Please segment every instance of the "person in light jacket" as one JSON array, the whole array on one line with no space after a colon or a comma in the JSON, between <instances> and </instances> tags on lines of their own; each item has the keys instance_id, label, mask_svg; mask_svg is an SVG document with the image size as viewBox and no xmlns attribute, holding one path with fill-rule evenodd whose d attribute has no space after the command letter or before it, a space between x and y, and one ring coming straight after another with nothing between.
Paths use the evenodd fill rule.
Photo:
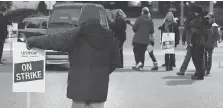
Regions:
<instances>
[{"instance_id":1,"label":"person in light jacket","mask_svg":"<svg viewBox=\"0 0 223 108\"><path fill-rule=\"evenodd\" d=\"M184 75L186 70L187 70L187 68L192 56L192 47L190 43L191 43L191 38L192 34L190 28L188 28L188 24L191 23L189 22L193 20L194 16L192 13L190 17L186 19L184 26L184 30L182 38L183 45L187 44L187 49L186 47L187 52L185 56L184 60L180 68L180 71L176 74L179 75Z\"/></svg>"},{"instance_id":2,"label":"person in light jacket","mask_svg":"<svg viewBox=\"0 0 223 108\"><path fill-rule=\"evenodd\" d=\"M164 22L162 26L158 28L161 30L161 34L164 33L175 33L175 46L176 48L179 43L179 27L176 21L175 20L172 12L168 12L165 18L164 17ZM172 71L175 64L175 54L165 54L165 61L166 71ZM161 43L162 41L162 34L161 36Z\"/></svg>"},{"instance_id":3,"label":"person in light jacket","mask_svg":"<svg viewBox=\"0 0 223 108\"><path fill-rule=\"evenodd\" d=\"M112 32L105 28L100 24L101 16L100 18L99 8L92 4L86 4L81 10L81 15L78 21L79 27L72 28L63 32L53 34L49 36L42 36L32 37L28 38L27 43L27 49L34 48L38 48L48 50L52 50L59 51L68 52L68 54L70 65L68 76L67 97L73 100L72 108L103 108L104 103L107 99L109 80L109 76L120 64L119 48L117 40L114 37Z\"/></svg>"}]
</instances>

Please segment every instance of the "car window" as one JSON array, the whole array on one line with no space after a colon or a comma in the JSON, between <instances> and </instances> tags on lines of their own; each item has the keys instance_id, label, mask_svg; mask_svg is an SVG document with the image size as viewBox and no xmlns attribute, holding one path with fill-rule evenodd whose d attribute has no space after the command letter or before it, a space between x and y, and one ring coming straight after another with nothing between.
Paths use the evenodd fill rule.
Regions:
<instances>
[{"instance_id":1,"label":"car window","mask_svg":"<svg viewBox=\"0 0 223 108\"><path fill-rule=\"evenodd\" d=\"M66 23L73 24L77 23L78 18L79 19L81 12L81 8L77 8L73 7L71 8L62 8L54 9L54 10L51 17L50 22L51 23Z\"/></svg>"},{"instance_id":2,"label":"car window","mask_svg":"<svg viewBox=\"0 0 223 108\"><path fill-rule=\"evenodd\" d=\"M23 21L18 24L18 28L21 29L25 29L25 26L30 22L29 19L24 19Z\"/></svg>"},{"instance_id":3,"label":"car window","mask_svg":"<svg viewBox=\"0 0 223 108\"><path fill-rule=\"evenodd\" d=\"M27 28L39 28L40 26L40 20L38 19L34 19L30 21L26 27Z\"/></svg>"}]
</instances>

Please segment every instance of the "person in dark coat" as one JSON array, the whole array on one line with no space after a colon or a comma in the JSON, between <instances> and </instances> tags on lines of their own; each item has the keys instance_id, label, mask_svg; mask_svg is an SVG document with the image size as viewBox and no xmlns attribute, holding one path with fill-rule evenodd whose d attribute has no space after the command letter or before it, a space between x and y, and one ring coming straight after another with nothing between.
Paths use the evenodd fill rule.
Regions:
<instances>
[{"instance_id":1,"label":"person in dark coat","mask_svg":"<svg viewBox=\"0 0 223 108\"><path fill-rule=\"evenodd\" d=\"M123 68L123 45L126 39L126 30L127 26L126 22L125 18L126 20L126 16L125 14L121 9L117 9L115 13L115 17L114 17L113 21L110 22L110 27L111 29L115 34L119 42L120 53L121 65L119 68Z\"/></svg>"},{"instance_id":2,"label":"person in dark coat","mask_svg":"<svg viewBox=\"0 0 223 108\"><path fill-rule=\"evenodd\" d=\"M186 47L187 52L183 62L180 68L180 72L177 73L177 75L184 75L186 70L187 70L188 65L192 56L192 50L191 52L192 47L190 43L191 43L191 34L192 36L191 30L192 29L188 28L188 23L189 25L190 21L192 21L195 16L194 16L192 13L190 17L186 19L184 26L184 30L182 38L182 42L184 46L186 42L187 44L187 49Z\"/></svg>"},{"instance_id":3,"label":"person in dark coat","mask_svg":"<svg viewBox=\"0 0 223 108\"><path fill-rule=\"evenodd\" d=\"M27 40L27 49L34 48L38 48L48 50L52 50L59 51L68 52L68 54L70 65L68 76L68 80L67 95L68 98L73 100L72 108L84 108L88 107L95 108L103 108L104 103L107 99L109 80L109 76L120 64L119 48L117 40L114 37L112 32L100 25L100 16L99 9L93 4L86 4L81 11L81 15L78 21L79 27L73 28L69 30L60 33L56 33L49 36L44 36L32 37Z\"/></svg>"},{"instance_id":4,"label":"person in dark coat","mask_svg":"<svg viewBox=\"0 0 223 108\"><path fill-rule=\"evenodd\" d=\"M215 23L215 19L214 14L210 13L207 16L209 23L208 32L208 36L204 45L205 47L205 61L204 59L205 63L206 75L209 75L211 70L212 64L212 59L213 51L215 47L216 43L217 45L217 41L220 37L220 34L219 25Z\"/></svg>"},{"instance_id":5,"label":"person in dark coat","mask_svg":"<svg viewBox=\"0 0 223 108\"><path fill-rule=\"evenodd\" d=\"M1 65L5 64L2 62L2 56L4 47L5 39L6 39L8 34L7 25L11 25L9 21L7 19L3 14L4 13L0 13L0 65Z\"/></svg>"},{"instance_id":6,"label":"person in dark coat","mask_svg":"<svg viewBox=\"0 0 223 108\"><path fill-rule=\"evenodd\" d=\"M191 30L192 34L191 40L192 52L192 59L195 66L196 70L195 74L190 78L193 80L203 80L204 78L205 73L204 64L204 54L205 46L204 48L205 41L207 37L208 32L207 31L207 25L203 20L203 19L205 15L203 13L202 7L198 6L195 6L194 10L195 14L196 17L190 22L188 26Z\"/></svg>"},{"instance_id":7,"label":"person in dark coat","mask_svg":"<svg viewBox=\"0 0 223 108\"><path fill-rule=\"evenodd\" d=\"M164 22L162 26L158 28L161 30L161 34L166 33L175 33L175 46L176 48L179 43L179 26L175 20L173 15L172 12L168 12L164 20ZM175 54L165 54L165 61L166 71L172 71L175 64ZM161 43L162 41L162 34L161 36Z\"/></svg>"},{"instance_id":8,"label":"person in dark coat","mask_svg":"<svg viewBox=\"0 0 223 108\"><path fill-rule=\"evenodd\" d=\"M154 24L150 16L149 15L149 9L146 7L145 6L142 10L142 15L138 18L136 20L134 23L135 24L129 24L132 25L132 28L135 34L134 35L132 43L133 47L133 50L135 58L136 65L135 65L131 68L138 70L142 70L144 66L145 57L145 53L147 49L147 46L152 44L153 41L152 38L154 31Z\"/></svg>"}]
</instances>

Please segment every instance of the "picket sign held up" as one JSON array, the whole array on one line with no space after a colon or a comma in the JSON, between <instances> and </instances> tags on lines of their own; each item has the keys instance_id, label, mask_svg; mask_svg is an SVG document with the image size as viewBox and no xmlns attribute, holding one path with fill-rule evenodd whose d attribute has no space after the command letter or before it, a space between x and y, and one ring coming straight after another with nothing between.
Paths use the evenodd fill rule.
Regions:
<instances>
[{"instance_id":1,"label":"picket sign held up","mask_svg":"<svg viewBox=\"0 0 223 108\"><path fill-rule=\"evenodd\" d=\"M26 48L26 44L22 42L13 42L13 90L11 91L16 92L26 92L27 94L27 102L26 107L29 108L30 108L30 94L31 92L35 92L44 93L45 91L45 51L43 50L37 49L33 49L29 50Z\"/></svg>"},{"instance_id":2,"label":"picket sign held up","mask_svg":"<svg viewBox=\"0 0 223 108\"><path fill-rule=\"evenodd\" d=\"M161 49L163 53L168 54L174 54L175 52L175 33L162 33L162 40Z\"/></svg>"}]
</instances>

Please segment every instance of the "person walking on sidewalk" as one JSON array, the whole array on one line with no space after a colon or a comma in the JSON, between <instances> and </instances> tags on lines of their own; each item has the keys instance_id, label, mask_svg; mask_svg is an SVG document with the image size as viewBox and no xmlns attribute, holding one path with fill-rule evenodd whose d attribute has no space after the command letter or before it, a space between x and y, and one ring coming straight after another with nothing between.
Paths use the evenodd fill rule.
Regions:
<instances>
[{"instance_id":1,"label":"person walking on sidewalk","mask_svg":"<svg viewBox=\"0 0 223 108\"><path fill-rule=\"evenodd\" d=\"M194 10L195 14L196 17L189 23L188 27L191 28L192 35L191 39L192 53L192 59L195 66L196 70L195 74L191 76L191 79L194 80L203 80L204 78L205 73L204 64L204 52L205 48L204 46L207 34L208 34L207 30L208 24L207 25L205 20L204 22L204 16L206 16L204 12L203 11L202 7L198 6L196 6Z\"/></svg>"},{"instance_id":2,"label":"person walking on sidewalk","mask_svg":"<svg viewBox=\"0 0 223 108\"><path fill-rule=\"evenodd\" d=\"M209 75L211 70L212 64L212 57L213 51L217 42L217 41L220 37L220 33L219 26L215 23L215 19L214 14L210 13L209 13L206 18L208 18L209 24L208 32L208 36L207 40L205 44L205 61L204 59L205 63L206 75Z\"/></svg>"},{"instance_id":3,"label":"person walking on sidewalk","mask_svg":"<svg viewBox=\"0 0 223 108\"><path fill-rule=\"evenodd\" d=\"M126 30L127 26L126 21L126 16L124 12L120 9L117 9L115 13L115 17L114 17L113 21L111 21L109 25L110 25L111 29L115 34L119 42L120 54L121 64L119 68L123 68L124 63L123 60L123 45L126 39Z\"/></svg>"},{"instance_id":4,"label":"person walking on sidewalk","mask_svg":"<svg viewBox=\"0 0 223 108\"><path fill-rule=\"evenodd\" d=\"M191 41L191 34L192 36L190 28L188 28L188 24L191 22L194 17L193 13L191 16L192 17L187 18L184 25L184 30L182 38L182 42L184 46L186 41L187 43L187 49L186 47L187 52L183 62L180 68L180 72L177 73L177 75L184 75L186 70L187 70L188 65L192 56L191 48L192 50Z\"/></svg>"},{"instance_id":5,"label":"person walking on sidewalk","mask_svg":"<svg viewBox=\"0 0 223 108\"><path fill-rule=\"evenodd\" d=\"M147 49L148 45L151 45L153 41L152 38L154 31L154 24L150 16L149 9L146 7L145 6L142 10L142 15L138 18L136 20L134 24L133 24L129 21L126 22L131 25L132 25L133 30L135 33L132 44L133 46L133 53L134 51L136 65L135 65L131 68L138 70L142 70L144 66L145 57L145 53ZM155 63L154 64L154 68L153 66L152 70L158 70L157 61L156 63L155 57L152 50L150 51L150 55L154 55L152 57Z\"/></svg>"},{"instance_id":6,"label":"person walking on sidewalk","mask_svg":"<svg viewBox=\"0 0 223 108\"><path fill-rule=\"evenodd\" d=\"M7 25L11 25L7 19L3 14L3 12L0 12L0 65L1 65L5 64L2 62L2 57L4 46L4 44L8 34Z\"/></svg>"},{"instance_id":7,"label":"person walking on sidewalk","mask_svg":"<svg viewBox=\"0 0 223 108\"><path fill-rule=\"evenodd\" d=\"M73 100L72 108L103 108L104 103L107 99L109 80L109 76L120 64L119 48L118 43L111 31L105 28L100 24L101 18L100 9L93 4L87 4L82 7L80 17L78 21L78 27L72 28L69 30L63 32L52 34L49 36L37 36L28 38L27 43L27 49L34 48L38 48L42 49L59 51L68 52L68 54L70 65L68 76L68 80L67 95L68 98Z\"/></svg>"},{"instance_id":8,"label":"person walking on sidewalk","mask_svg":"<svg viewBox=\"0 0 223 108\"><path fill-rule=\"evenodd\" d=\"M168 12L165 18L164 19L163 25L160 27L158 28L161 30L161 34L166 33L174 33L175 35L175 46L176 48L179 43L179 27L176 21L175 20L172 12ZM175 63L175 54L165 54L165 61L166 71L172 71ZM162 34L161 36L161 43L162 41Z\"/></svg>"}]
</instances>

